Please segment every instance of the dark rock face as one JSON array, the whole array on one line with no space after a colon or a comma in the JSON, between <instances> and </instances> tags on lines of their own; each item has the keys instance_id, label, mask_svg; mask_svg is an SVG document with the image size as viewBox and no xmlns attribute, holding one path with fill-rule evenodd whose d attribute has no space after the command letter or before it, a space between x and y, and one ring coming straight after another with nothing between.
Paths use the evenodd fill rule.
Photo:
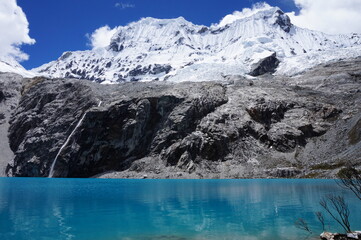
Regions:
<instances>
[{"instance_id":1,"label":"dark rock face","mask_svg":"<svg viewBox=\"0 0 361 240\"><path fill-rule=\"evenodd\" d=\"M8 174L15 176L48 176L53 161L63 146L54 168L54 177L89 177L94 176L127 178L131 177L166 178L243 178L266 177L332 177L335 173L333 167L348 163L359 166L361 157L360 124L361 114L361 93L354 90L360 88L361 78L354 74L360 71L361 59L350 62L341 62L326 66L320 66L305 74L292 78L268 76L254 79L251 84L244 78L227 76L230 82L179 83L153 82L147 83L135 82L116 85L100 85L92 82L60 79L51 80L42 78L32 79L23 87L21 100L10 122L9 138L11 148L15 154L14 161L9 165ZM68 143L62 146L73 131Z\"/></svg>"},{"instance_id":2,"label":"dark rock face","mask_svg":"<svg viewBox=\"0 0 361 240\"><path fill-rule=\"evenodd\" d=\"M151 65L144 67L143 67L140 65L130 71L129 71L128 75L132 77L134 77L149 74L156 75L163 72L167 74L171 71L172 67L170 65L166 65L154 64L155 65Z\"/></svg>"},{"instance_id":3,"label":"dark rock face","mask_svg":"<svg viewBox=\"0 0 361 240\"><path fill-rule=\"evenodd\" d=\"M198 34L202 34L208 31L209 30L208 27L202 27L198 32Z\"/></svg>"},{"instance_id":4,"label":"dark rock face","mask_svg":"<svg viewBox=\"0 0 361 240\"><path fill-rule=\"evenodd\" d=\"M72 55L72 52L66 52L58 59L61 61L62 61L66 59Z\"/></svg>"},{"instance_id":5,"label":"dark rock face","mask_svg":"<svg viewBox=\"0 0 361 240\"><path fill-rule=\"evenodd\" d=\"M256 104L253 106L248 107L246 110L253 120L264 125L269 129L270 125L274 123L278 122L284 118L284 115L286 111L291 109L295 106L294 105L293 103L281 102L265 102L265 98L261 98L256 100Z\"/></svg>"},{"instance_id":6,"label":"dark rock face","mask_svg":"<svg viewBox=\"0 0 361 240\"><path fill-rule=\"evenodd\" d=\"M275 13L278 15L276 20L275 24L278 24L285 32L289 33L292 27L291 21L289 17L283 12L280 10L279 10Z\"/></svg>"},{"instance_id":7,"label":"dark rock face","mask_svg":"<svg viewBox=\"0 0 361 240\"><path fill-rule=\"evenodd\" d=\"M320 111L319 112L317 107L316 109L306 105L292 102L278 101L272 102L274 101L267 102L263 99L257 99L256 104L255 104L247 108L246 109L251 118L258 123L262 124L263 128L254 130L254 134L262 141L271 147L275 147L278 151L285 152L292 150L297 146L304 146L307 142L307 138L310 138L323 135L328 127L315 129L316 122L321 122L325 119L324 109L328 109L328 107L319 107ZM298 116L303 116L306 112L309 119L305 120L297 119ZM338 115L340 111L334 107L332 107L332 113Z\"/></svg>"},{"instance_id":8,"label":"dark rock face","mask_svg":"<svg viewBox=\"0 0 361 240\"><path fill-rule=\"evenodd\" d=\"M122 101L101 112L93 111L88 112L83 125L84 130L79 129L79 135L75 143L77 146L76 151L70 151L76 155L69 154L68 160L63 163L64 168L69 170L59 176L88 177L109 170L125 170L129 168L133 160L142 158L151 153L155 153L162 149L169 147L173 141L177 141L191 132L195 128L195 124L206 114L225 101L222 97L211 102L199 102L196 99L190 106L190 110L184 103L184 99L168 95L138 99L133 99L129 101ZM76 166L80 163L77 161L71 162L75 159L86 162L82 169ZM177 115L177 111L181 111L182 116ZM170 162L172 159L165 158L166 162ZM222 89L220 88L220 94L222 94ZM166 137L167 141L163 141Z\"/></svg>"},{"instance_id":9,"label":"dark rock face","mask_svg":"<svg viewBox=\"0 0 361 240\"><path fill-rule=\"evenodd\" d=\"M212 31L211 32L211 33L217 35L215 34L219 34L223 32L229 28L230 26L229 25L225 25L225 26L218 28Z\"/></svg>"},{"instance_id":10,"label":"dark rock face","mask_svg":"<svg viewBox=\"0 0 361 240\"><path fill-rule=\"evenodd\" d=\"M164 85L165 90L158 93L147 94L148 87L161 90L152 84L138 84L139 91L133 98L129 92L129 88L124 89L118 85L112 94L127 95L127 97L116 97L114 102L108 103L106 107L96 107L98 99L96 85L77 81L57 80L48 80L43 83L38 83L37 87L30 89L22 99L15 118L13 119L9 137L13 151L17 153L14 162L13 175L18 176L47 176L54 158L67 137L77 124L80 118L84 116L83 122L70 141L69 145L65 147L61 157L56 165L54 176L69 177L88 177L110 170L124 170L130 167L132 161L153 153L158 153L165 148L169 147L172 143L186 136L194 130L198 122L207 114L226 102L224 87L218 84L197 84L194 94L188 95L184 85L176 90L176 95L172 93L171 86ZM77 96L86 97L81 99ZM64 97L64 101L59 100Z\"/></svg>"},{"instance_id":11,"label":"dark rock face","mask_svg":"<svg viewBox=\"0 0 361 240\"><path fill-rule=\"evenodd\" d=\"M272 55L261 60L253 66L252 65L252 69L249 74L249 75L254 76L258 76L262 75L266 73L274 73L280 62L277 58L276 55L276 53L273 53Z\"/></svg>"},{"instance_id":12,"label":"dark rock face","mask_svg":"<svg viewBox=\"0 0 361 240\"><path fill-rule=\"evenodd\" d=\"M150 73L154 75L158 74L163 72L167 74L171 71L172 67L169 65L165 65L155 64L153 67L152 71Z\"/></svg>"},{"instance_id":13,"label":"dark rock face","mask_svg":"<svg viewBox=\"0 0 361 240\"><path fill-rule=\"evenodd\" d=\"M35 79L37 88L32 87L25 92L14 115L10 121L11 125L9 131L10 148L16 153L14 163L18 170L12 170L18 172L19 176L45 176L51 164L51 160L55 157L57 151L52 150L54 147L58 149L61 145L58 139L64 139L72 130L71 126L80 118L84 110L98 104L87 96L92 89L82 84L63 81L57 79L52 81L45 79ZM27 159L27 162L19 161L19 159ZM79 96L85 96L80 99Z\"/></svg>"},{"instance_id":14,"label":"dark rock face","mask_svg":"<svg viewBox=\"0 0 361 240\"><path fill-rule=\"evenodd\" d=\"M124 47L121 43L121 38L119 37L115 38L117 39L112 40L109 46L109 49L115 52L121 52L124 48Z\"/></svg>"},{"instance_id":15,"label":"dark rock face","mask_svg":"<svg viewBox=\"0 0 361 240\"><path fill-rule=\"evenodd\" d=\"M3 102L6 98L6 97L3 91L0 91L0 102Z\"/></svg>"}]
</instances>

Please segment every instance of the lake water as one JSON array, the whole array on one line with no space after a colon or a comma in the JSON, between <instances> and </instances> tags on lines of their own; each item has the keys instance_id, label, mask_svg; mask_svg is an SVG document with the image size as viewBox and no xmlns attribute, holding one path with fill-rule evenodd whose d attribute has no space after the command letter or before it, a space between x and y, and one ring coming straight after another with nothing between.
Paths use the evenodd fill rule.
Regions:
<instances>
[{"instance_id":1,"label":"lake water","mask_svg":"<svg viewBox=\"0 0 361 240\"><path fill-rule=\"evenodd\" d=\"M306 220L316 236L323 231L313 212L321 210L318 202L323 195L334 193L344 195L351 208L351 226L355 229L361 229L361 216L360 201L350 193L337 185L334 180L140 180L98 179L51 179L29 178L0 178L0 240L40 240L44 239L85 240L187 240L248 240L265 239L269 240L294 239L306 239L307 233L294 227L294 222L301 217ZM333 231L341 230L330 221L326 222Z\"/></svg>"}]
</instances>

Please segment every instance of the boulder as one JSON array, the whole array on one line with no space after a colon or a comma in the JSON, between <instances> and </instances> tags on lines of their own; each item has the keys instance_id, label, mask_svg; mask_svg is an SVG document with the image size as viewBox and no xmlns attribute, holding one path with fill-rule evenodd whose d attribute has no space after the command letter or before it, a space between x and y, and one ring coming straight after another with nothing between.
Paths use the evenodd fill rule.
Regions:
<instances>
[{"instance_id":1,"label":"boulder","mask_svg":"<svg viewBox=\"0 0 361 240\"><path fill-rule=\"evenodd\" d=\"M256 63L251 66L251 70L249 73L250 76L254 76L254 77L262 75L268 73L274 73L280 62L276 56L276 53L273 53L273 54L267 57L260 60Z\"/></svg>"},{"instance_id":2,"label":"boulder","mask_svg":"<svg viewBox=\"0 0 361 240\"><path fill-rule=\"evenodd\" d=\"M320 238L323 240L351 240L360 239L361 237L361 232L357 231L355 232L344 234L337 233L323 232L320 236Z\"/></svg>"}]
</instances>

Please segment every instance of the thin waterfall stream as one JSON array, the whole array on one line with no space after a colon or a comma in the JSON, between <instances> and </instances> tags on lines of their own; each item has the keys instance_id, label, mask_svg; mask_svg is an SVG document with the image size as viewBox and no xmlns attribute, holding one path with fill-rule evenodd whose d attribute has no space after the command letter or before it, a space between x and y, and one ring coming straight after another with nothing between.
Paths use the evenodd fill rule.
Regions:
<instances>
[{"instance_id":1,"label":"thin waterfall stream","mask_svg":"<svg viewBox=\"0 0 361 240\"><path fill-rule=\"evenodd\" d=\"M87 112L85 112L82 117L77 124L64 143L59 150L55 158L54 159L52 164L50 170L48 177L48 178L52 178L54 174L54 168L56 164L57 160L64 148L65 148L76 131L80 126L85 118ZM98 108L102 103L102 101L99 101Z\"/></svg>"}]
</instances>

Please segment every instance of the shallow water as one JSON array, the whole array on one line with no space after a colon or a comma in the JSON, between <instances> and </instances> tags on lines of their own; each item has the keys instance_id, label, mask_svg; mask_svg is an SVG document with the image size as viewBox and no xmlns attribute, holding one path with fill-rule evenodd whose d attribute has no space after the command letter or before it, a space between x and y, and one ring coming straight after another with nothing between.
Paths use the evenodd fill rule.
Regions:
<instances>
[{"instance_id":1,"label":"shallow water","mask_svg":"<svg viewBox=\"0 0 361 240\"><path fill-rule=\"evenodd\" d=\"M351 210L351 226L355 229L361 229L361 216L360 201L346 190L339 187L334 180L135 180L103 179L51 179L29 178L0 178L0 239L19 240L43 239L118 240L216 240L225 240L242 239L246 240L267 239L306 239L307 233L294 227L294 222L301 217L307 220L315 236L323 231L314 214L315 211L322 210L318 203L321 197L327 194L334 193L345 195ZM341 230L329 220L326 224L333 231Z\"/></svg>"}]
</instances>

